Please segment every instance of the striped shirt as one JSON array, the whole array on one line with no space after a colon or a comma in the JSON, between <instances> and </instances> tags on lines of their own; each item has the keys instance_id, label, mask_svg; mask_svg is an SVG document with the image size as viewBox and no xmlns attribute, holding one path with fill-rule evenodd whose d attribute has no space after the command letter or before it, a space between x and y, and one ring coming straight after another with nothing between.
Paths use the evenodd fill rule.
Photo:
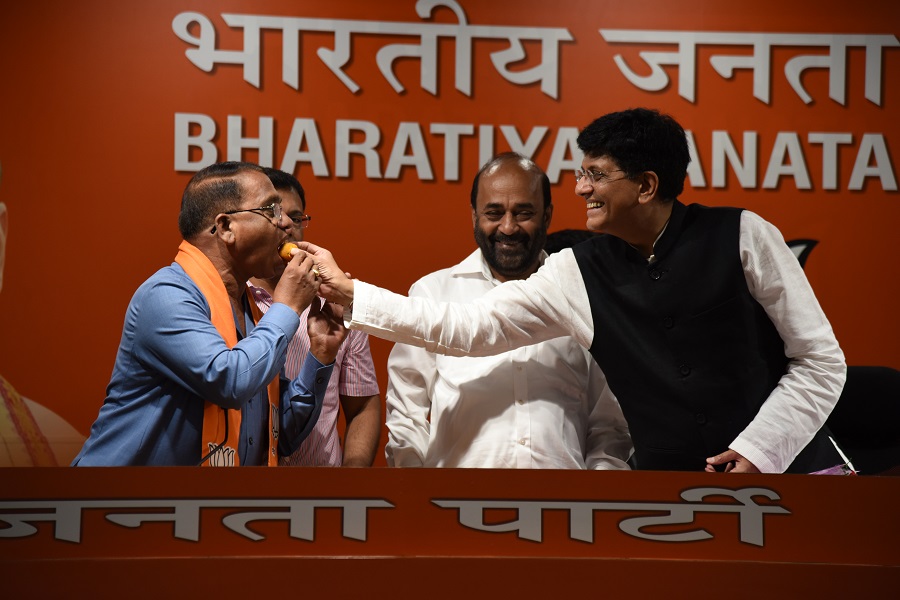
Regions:
<instances>
[{"instance_id":1,"label":"striped shirt","mask_svg":"<svg viewBox=\"0 0 900 600\"><path fill-rule=\"evenodd\" d=\"M367 334L357 331L349 331L337 354L332 375L329 381L320 416L312 431L292 455L279 458L279 465L298 466L341 466L343 458L341 443L337 428L337 421L340 410L340 396L366 397L379 394L378 386ZM285 376L292 380L299 374L303 359L307 356L310 344L307 332L308 307L300 316L300 324L294 337L288 346L285 368ZM273 300L267 291L247 283L260 310L265 313L272 304Z\"/></svg>"}]
</instances>

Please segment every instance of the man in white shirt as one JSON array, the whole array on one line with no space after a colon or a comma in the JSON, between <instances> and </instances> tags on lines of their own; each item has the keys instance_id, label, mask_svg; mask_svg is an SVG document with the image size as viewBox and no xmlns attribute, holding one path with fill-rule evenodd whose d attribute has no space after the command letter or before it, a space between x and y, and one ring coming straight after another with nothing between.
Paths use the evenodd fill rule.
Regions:
<instances>
[{"instance_id":1,"label":"man in white shirt","mask_svg":"<svg viewBox=\"0 0 900 600\"><path fill-rule=\"evenodd\" d=\"M492 356L475 358L441 356L411 345L396 344L388 360L387 423L389 438L385 449L388 466L432 467L626 469L632 446L624 418L602 372L588 352L570 337L562 337ZM431 273L413 284L408 294L443 301L468 302L483 295L503 282L527 278L543 264L546 255L543 249L553 210L547 176L533 161L516 153L506 153L494 157L476 174L471 193L473 227L478 249L454 267Z\"/></svg>"},{"instance_id":2,"label":"man in white shirt","mask_svg":"<svg viewBox=\"0 0 900 600\"><path fill-rule=\"evenodd\" d=\"M604 234L553 255L528 280L508 282L470 303L437 303L419 298L406 298L346 277L327 250L306 244L321 275L319 293L350 310L343 315L349 325L388 339L421 345L431 351L455 355L488 355L570 334L589 350L604 371L628 421L638 469L781 473L839 472L843 459L821 429L842 391L846 375L845 357L800 265L775 227L749 211L679 203L690 158L684 129L672 118L649 109L632 109L602 116L582 130L577 140L584 156L575 191L587 204L587 228Z\"/></svg>"}]
</instances>

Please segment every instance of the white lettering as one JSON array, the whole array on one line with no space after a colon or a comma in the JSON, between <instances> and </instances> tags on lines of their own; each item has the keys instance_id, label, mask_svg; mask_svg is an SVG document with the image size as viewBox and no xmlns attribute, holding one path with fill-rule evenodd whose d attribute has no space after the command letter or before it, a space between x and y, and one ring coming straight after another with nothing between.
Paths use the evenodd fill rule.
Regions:
<instances>
[{"instance_id":1,"label":"white lettering","mask_svg":"<svg viewBox=\"0 0 900 600\"><path fill-rule=\"evenodd\" d=\"M713 131L712 138L712 188L726 188L726 159L733 169L740 183L743 188L754 188L756 184L756 162L757 132L747 131L743 133L743 147L746 160L742 160L727 131Z\"/></svg>"},{"instance_id":2,"label":"white lettering","mask_svg":"<svg viewBox=\"0 0 900 600\"><path fill-rule=\"evenodd\" d=\"M688 130L685 132L689 150L690 162L688 166L687 173L691 187L696 188L706 187L706 181L699 158L695 140L692 132Z\"/></svg>"},{"instance_id":3,"label":"white lettering","mask_svg":"<svg viewBox=\"0 0 900 600\"><path fill-rule=\"evenodd\" d=\"M808 189L812 187L799 138L796 132L779 132L776 138L762 185L763 189L776 189L781 176L793 176L797 189ZM789 158L789 163L785 163L785 158Z\"/></svg>"},{"instance_id":4,"label":"white lettering","mask_svg":"<svg viewBox=\"0 0 900 600\"><path fill-rule=\"evenodd\" d=\"M444 136L444 179L447 181L459 181L459 176L460 157L459 138L464 135L472 135L475 127L471 124L432 123L430 129L430 133Z\"/></svg>"},{"instance_id":5,"label":"white lettering","mask_svg":"<svg viewBox=\"0 0 900 600\"><path fill-rule=\"evenodd\" d=\"M519 153L529 158L532 158L548 129L544 126L533 127L527 140L523 142L515 127L511 125L501 125L500 129L510 146L511 151Z\"/></svg>"},{"instance_id":6,"label":"white lettering","mask_svg":"<svg viewBox=\"0 0 900 600\"><path fill-rule=\"evenodd\" d=\"M376 124L367 121L340 120L336 121L336 177L350 177L350 154L360 154L365 158L366 176L371 179L381 179L380 157L375 149L381 138L380 130ZM352 131L361 131L364 136L363 142L351 143Z\"/></svg>"},{"instance_id":7,"label":"white lettering","mask_svg":"<svg viewBox=\"0 0 900 600\"><path fill-rule=\"evenodd\" d=\"M518 538L538 542L543 542L544 527L543 518L544 511L568 511L570 515L569 538L590 543L594 541L593 514L598 511L649 512L650 516L631 516L619 521L619 530L632 537L661 542L695 542L714 538L713 534L694 524L696 513L730 513L738 515L739 542L761 547L765 546L764 519L767 514L790 515L790 511L780 506L755 503L756 495L772 500L779 500L780 496L772 490L764 488L744 488L736 490L709 487L687 489L681 493L682 503L579 501L467 500L445 499L431 500L438 507L458 510L458 523L468 528L489 533L504 533L515 532ZM515 510L516 518L497 523L487 523L485 518L487 510ZM740 503L706 503L706 497L729 496Z\"/></svg>"},{"instance_id":8,"label":"white lettering","mask_svg":"<svg viewBox=\"0 0 900 600\"><path fill-rule=\"evenodd\" d=\"M188 113L175 113L175 146L174 151L175 163L174 167L176 171L182 171L195 172L218 161L218 150L212 141L216 133L216 122L206 114ZM194 161L190 160L191 148L197 148L201 151L199 159ZM191 126L199 126L199 132L195 135L191 135Z\"/></svg>"},{"instance_id":9,"label":"white lettering","mask_svg":"<svg viewBox=\"0 0 900 600\"><path fill-rule=\"evenodd\" d=\"M472 40L478 38L507 41L510 47L490 53L491 62L502 78L515 85L540 84L541 92L553 98L558 98L560 43L574 39L566 29L488 25L469 25L463 10L455 0L417 0L415 9L420 19L430 18L433 9L439 6L449 7L459 20L458 24L372 21L340 19L320 19L222 13L226 25L244 30L242 51L217 49L217 31L211 20L201 13L187 12L177 14L172 23L173 32L191 47L185 50L185 57L200 70L211 73L217 64L242 65L245 81L259 89L262 57L261 37L263 30L278 30L282 36L282 81L294 89L300 89L300 36L302 32L328 32L334 34L334 48L319 47L315 54L353 94L362 88L342 70L352 59L352 34L412 37L417 43L389 44L375 52L375 62L382 75L399 94L406 90L393 71L393 63L400 58L420 58L420 84L423 90L437 96L438 47L440 38L451 38L455 44L455 88L467 96L471 96ZM510 66L529 58L522 41L540 42L540 64L527 69L509 70Z\"/></svg>"},{"instance_id":10,"label":"white lettering","mask_svg":"<svg viewBox=\"0 0 900 600\"><path fill-rule=\"evenodd\" d=\"M429 181L434 179L426 147L419 124L414 122L401 122L396 135L385 173L385 179L398 179L401 166L415 166L419 179ZM407 147L411 149L412 154L406 154Z\"/></svg>"},{"instance_id":11,"label":"white lettering","mask_svg":"<svg viewBox=\"0 0 900 600\"><path fill-rule=\"evenodd\" d=\"M280 169L289 173L294 173L299 162L307 162L311 164L314 175L320 177L326 177L329 173L327 163L315 120L306 118L296 118L294 122L281 164ZM305 140L308 149L305 153L301 149Z\"/></svg>"},{"instance_id":12,"label":"white lettering","mask_svg":"<svg viewBox=\"0 0 900 600\"><path fill-rule=\"evenodd\" d=\"M771 33L635 30L601 29L600 34L609 43L619 43L657 45L677 45L677 52L645 51L637 53L650 69L650 75L641 75L632 70L621 55L614 55L614 62L627 80L640 89L650 92L661 91L669 85L669 74L662 66L678 67L678 94L693 104L696 98L697 46L744 46L752 48L752 54L726 55L713 55L709 62L717 73L727 79L733 78L736 69L753 70L753 96L766 104L770 104L772 48L776 46L827 49L828 55L816 54L795 56L786 62L784 73L787 81L803 102L810 104L813 100L802 85L802 73L809 68L827 69L829 73L829 98L842 105L846 105L846 59L848 48L865 47L865 69L864 92L866 99L877 105L881 105L883 49L900 45L895 35Z\"/></svg>"},{"instance_id":13,"label":"white lettering","mask_svg":"<svg viewBox=\"0 0 900 600\"><path fill-rule=\"evenodd\" d=\"M262 166L273 167L274 121L273 117L259 117L259 138L243 137L243 118L238 115L228 115L227 120L227 161L239 161L244 160L242 152L246 149L258 149L258 163Z\"/></svg>"},{"instance_id":14,"label":"white lettering","mask_svg":"<svg viewBox=\"0 0 900 600\"><path fill-rule=\"evenodd\" d=\"M897 184L890 158L883 135L867 133L863 135L848 187L851 190L862 190L865 177L878 177L881 181L882 188L886 191L897 191ZM875 165L869 165L873 154L875 159Z\"/></svg>"},{"instance_id":15,"label":"white lettering","mask_svg":"<svg viewBox=\"0 0 900 600\"><path fill-rule=\"evenodd\" d=\"M823 147L822 172L822 185L824 190L834 190L838 189L838 173L839 169L838 154L838 145L852 143L853 137L851 133L825 133L813 132L808 135L808 141L811 143L821 143Z\"/></svg>"},{"instance_id":16,"label":"white lettering","mask_svg":"<svg viewBox=\"0 0 900 600\"><path fill-rule=\"evenodd\" d=\"M459 181L465 164L475 161L472 155L464 156L463 136L474 136L477 149L476 171L500 150L508 148L538 161L553 184L566 180L584 159L577 145L578 128L533 125L525 139L514 125L400 122L394 132L383 132L377 123L360 120L335 120L333 146L319 133L322 124L311 118L296 118L277 137L288 141L281 150L273 147L279 125L272 116L254 117L260 124L257 138L246 136L244 118L232 114L222 126L207 114L175 113L174 162L178 171L196 171L217 161L226 145L228 160L241 160L248 150L259 150L259 163L268 166L280 161L281 169L292 173L308 164L313 176L349 178L354 161L361 168L360 157L364 161L365 179L400 179L404 167L414 167L420 181L436 180L431 155L443 152L443 181ZM685 130L691 160L686 175L692 188L778 189L783 177L793 177L797 190L813 189L810 160L818 182L818 145L822 148L820 189L861 191L868 179L877 179L884 191L897 191L897 180L884 133L866 133L858 141L851 132L777 132L769 154L759 150L760 132L715 130L699 141L693 131ZM853 148L856 160L849 178L839 176L841 145ZM758 182L761 162L766 166L762 183ZM500 129L501 143L496 143L496 127ZM216 135L225 126L227 131Z\"/></svg>"},{"instance_id":17,"label":"white lettering","mask_svg":"<svg viewBox=\"0 0 900 600\"><path fill-rule=\"evenodd\" d=\"M494 133L493 126L484 124L479 126L479 168L487 163L495 154Z\"/></svg>"},{"instance_id":18,"label":"white lettering","mask_svg":"<svg viewBox=\"0 0 900 600\"><path fill-rule=\"evenodd\" d=\"M583 160L583 155L577 145L578 129L573 127L559 127L546 171L550 183L557 183L562 173L569 174L580 168Z\"/></svg>"}]
</instances>

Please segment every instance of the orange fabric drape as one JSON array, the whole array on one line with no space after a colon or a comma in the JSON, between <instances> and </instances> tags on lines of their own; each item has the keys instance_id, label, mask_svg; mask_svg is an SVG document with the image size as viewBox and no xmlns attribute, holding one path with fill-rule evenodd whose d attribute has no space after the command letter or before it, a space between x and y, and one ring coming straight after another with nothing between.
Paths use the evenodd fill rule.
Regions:
<instances>
[{"instance_id":1,"label":"orange fabric drape","mask_svg":"<svg viewBox=\"0 0 900 600\"><path fill-rule=\"evenodd\" d=\"M175 261L181 266L207 299L211 311L210 320L230 349L237 344L237 334L229 297L220 275L210 260L199 249L184 240L179 247ZM239 466L238 448L241 420L241 410L227 410L207 400L205 404L202 435L201 456L205 456L225 440L223 444L213 455L203 462L203 466ZM279 381L277 376L268 386L269 414L269 441L268 466L278 466L277 445L279 418ZM225 439L226 417L228 421L228 435ZM258 321L259 317L257 309L254 313L254 319ZM250 306L255 309L256 305L251 298Z\"/></svg>"}]
</instances>

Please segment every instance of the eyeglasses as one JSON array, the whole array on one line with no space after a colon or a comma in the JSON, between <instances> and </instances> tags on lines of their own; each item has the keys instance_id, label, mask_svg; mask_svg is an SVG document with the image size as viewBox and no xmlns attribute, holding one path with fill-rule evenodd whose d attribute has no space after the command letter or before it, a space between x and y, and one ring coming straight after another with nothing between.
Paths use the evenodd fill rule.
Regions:
<instances>
[{"instance_id":1,"label":"eyeglasses","mask_svg":"<svg viewBox=\"0 0 900 600\"><path fill-rule=\"evenodd\" d=\"M280 222L282 215L282 207L280 203L272 203L272 204L262 207L251 209L243 209L227 211L220 213L230 215L245 212L252 212L268 218L275 221L276 223Z\"/></svg>"},{"instance_id":2,"label":"eyeglasses","mask_svg":"<svg viewBox=\"0 0 900 600\"><path fill-rule=\"evenodd\" d=\"M309 227L312 217L305 214L297 217L293 216L289 217L295 227L298 227L302 229L305 229Z\"/></svg>"},{"instance_id":3,"label":"eyeglasses","mask_svg":"<svg viewBox=\"0 0 900 600\"><path fill-rule=\"evenodd\" d=\"M592 185L603 184L623 179L627 179L627 176L615 179L611 179L607 173L624 172L623 170L618 169L610 171L606 173L597 171L576 169L574 173L576 179L576 183L579 183L585 176Z\"/></svg>"},{"instance_id":4,"label":"eyeglasses","mask_svg":"<svg viewBox=\"0 0 900 600\"><path fill-rule=\"evenodd\" d=\"M272 203L272 204L262 207L251 209L241 209L223 212L222 214L231 215L246 212L252 212L270 219L277 227L280 222L283 213L282 211L282 207L280 203ZM217 226L213 225L209 233L211 234L215 234Z\"/></svg>"}]
</instances>

